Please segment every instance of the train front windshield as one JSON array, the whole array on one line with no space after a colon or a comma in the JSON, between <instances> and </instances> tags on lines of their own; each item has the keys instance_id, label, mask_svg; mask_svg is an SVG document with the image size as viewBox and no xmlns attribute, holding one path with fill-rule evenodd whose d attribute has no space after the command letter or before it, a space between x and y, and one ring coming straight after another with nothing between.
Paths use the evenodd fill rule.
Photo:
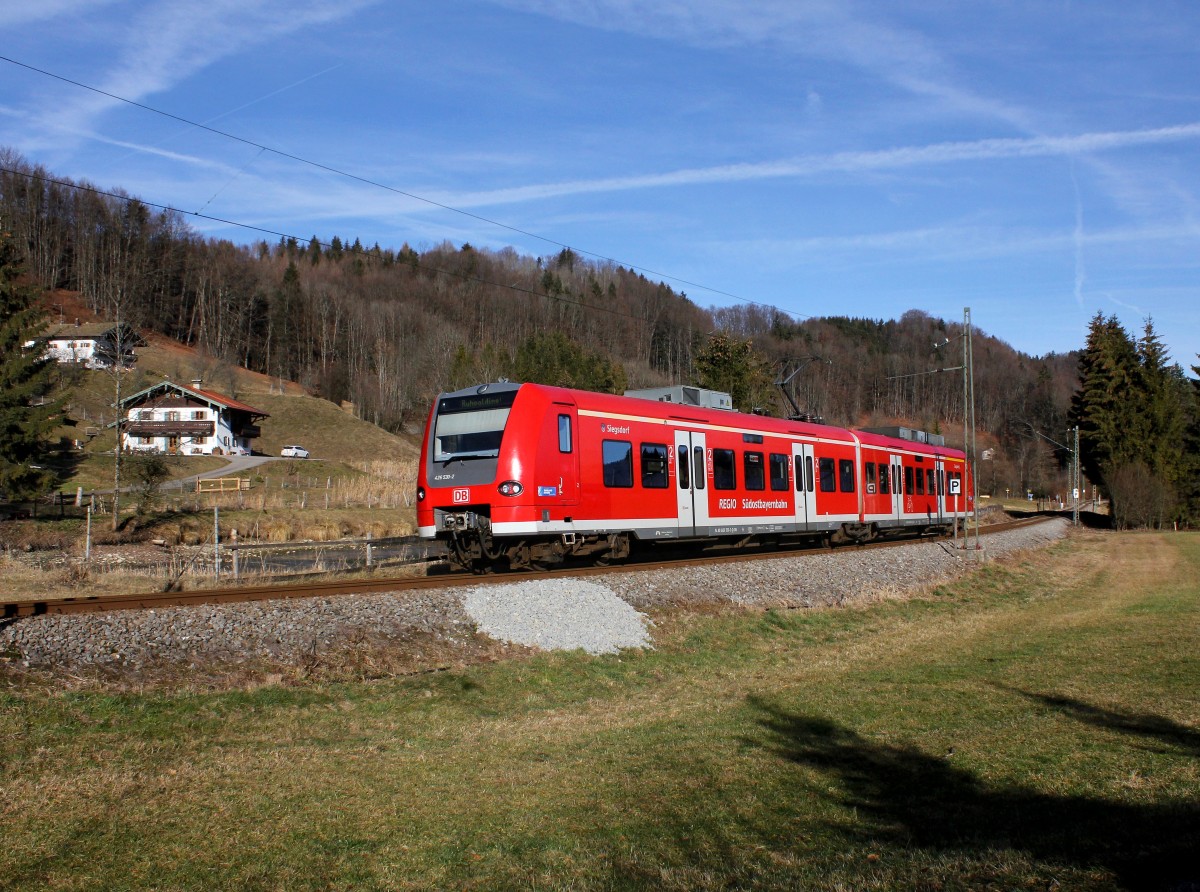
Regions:
<instances>
[{"instance_id":1,"label":"train front windshield","mask_svg":"<svg viewBox=\"0 0 1200 892\"><path fill-rule=\"evenodd\" d=\"M433 461L447 462L459 459L498 457L505 427L517 390L495 393L443 398L439 402L433 437Z\"/></svg>"}]
</instances>

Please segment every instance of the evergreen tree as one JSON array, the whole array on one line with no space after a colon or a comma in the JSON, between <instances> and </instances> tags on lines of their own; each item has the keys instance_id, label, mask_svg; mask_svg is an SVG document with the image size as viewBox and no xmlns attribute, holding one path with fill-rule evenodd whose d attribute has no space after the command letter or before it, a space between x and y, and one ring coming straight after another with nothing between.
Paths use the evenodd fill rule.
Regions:
<instances>
[{"instance_id":1,"label":"evergreen tree","mask_svg":"<svg viewBox=\"0 0 1200 892\"><path fill-rule=\"evenodd\" d=\"M25 500L41 494L54 482L54 473L36 466L46 459L50 446L48 436L54 425L57 406L50 404L33 405L50 390L52 367L37 351L26 351L22 346L44 329L42 309L36 305L34 289L22 283L23 269L15 246L9 234L0 232L0 491L13 500Z\"/></svg>"},{"instance_id":2,"label":"evergreen tree","mask_svg":"<svg viewBox=\"0 0 1200 892\"><path fill-rule=\"evenodd\" d=\"M736 409L747 411L770 404L774 399L768 363L755 349L750 340L735 338L723 332L716 332L709 337L708 341L696 356L695 364L699 377L700 386L730 394Z\"/></svg>"},{"instance_id":3,"label":"evergreen tree","mask_svg":"<svg viewBox=\"0 0 1200 892\"><path fill-rule=\"evenodd\" d=\"M1106 318L1098 312L1090 324L1087 344L1079 360L1080 385L1072 399L1071 420L1080 427L1081 467L1091 481L1104 484L1115 467L1130 463L1139 453L1138 435L1144 424L1139 411L1138 387L1142 374L1135 345L1114 316Z\"/></svg>"},{"instance_id":4,"label":"evergreen tree","mask_svg":"<svg viewBox=\"0 0 1200 892\"><path fill-rule=\"evenodd\" d=\"M1181 368L1170 362L1166 348L1156 334L1151 319L1146 320L1143 337L1138 344L1143 394L1145 402L1139 433L1144 443L1144 459L1152 474L1159 478L1173 492L1182 481L1184 453L1183 449L1186 426L1186 401L1188 397L1185 377Z\"/></svg>"}]
</instances>

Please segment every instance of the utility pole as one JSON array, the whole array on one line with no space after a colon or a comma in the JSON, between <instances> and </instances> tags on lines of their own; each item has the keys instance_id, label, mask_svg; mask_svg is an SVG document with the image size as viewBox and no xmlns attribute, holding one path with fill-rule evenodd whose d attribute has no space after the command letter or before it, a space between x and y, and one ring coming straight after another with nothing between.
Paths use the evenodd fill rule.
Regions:
<instances>
[{"instance_id":1,"label":"utility pole","mask_svg":"<svg viewBox=\"0 0 1200 892\"><path fill-rule=\"evenodd\" d=\"M1080 489L1081 477L1080 458L1079 435L1079 428L1077 424L1074 428L1073 473L1073 525L1079 527L1079 502L1081 493Z\"/></svg>"}]
</instances>

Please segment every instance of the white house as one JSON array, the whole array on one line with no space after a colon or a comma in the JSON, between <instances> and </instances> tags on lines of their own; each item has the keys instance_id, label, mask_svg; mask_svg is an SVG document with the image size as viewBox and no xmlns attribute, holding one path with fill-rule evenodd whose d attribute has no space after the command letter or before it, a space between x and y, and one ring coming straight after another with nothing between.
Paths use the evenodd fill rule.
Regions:
<instances>
[{"instance_id":1,"label":"white house","mask_svg":"<svg viewBox=\"0 0 1200 892\"><path fill-rule=\"evenodd\" d=\"M109 322L81 323L54 325L36 339L28 342L24 346L28 349L44 343L45 357L61 364L78 364L90 369L110 368L115 364L119 353L123 367L131 367L136 360L133 348L146 344L133 328L123 323L119 325Z\"/></svg>"},{"instance_id":2,"label":"white house","mask_svg":"<svg viewBox=\"0 0 1200 892\"><path fill-rule=\"evenodd\" d=\"M121 442L124 450L138 452L223 455L251 454L252 440L262 434L255 422L269 415L251 406L209 390L202 389L200 380L194 380L189 387L164 381L122 400Z\"/></svg>"}]
</instances>

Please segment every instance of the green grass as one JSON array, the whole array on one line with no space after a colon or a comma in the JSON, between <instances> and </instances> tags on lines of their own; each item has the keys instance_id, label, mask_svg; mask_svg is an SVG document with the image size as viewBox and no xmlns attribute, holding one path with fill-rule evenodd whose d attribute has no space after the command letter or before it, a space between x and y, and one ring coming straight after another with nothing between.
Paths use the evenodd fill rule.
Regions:
<instances>
[{"instance_id":1,"label":"green grass","mask_svg":"<svg viewBox=\"0 0 1200 892\"><path fill-rule=\"evenodd\" d=\"M1170 888L1200 876L1200 722L1195 697L1200 678L1200 539L1191 536L1088 534L1012 565L995 565L921 598L858 609L658 617L657 651L600 658L555 654L403 679L249 691L116 694L11 688L1 696L0 889L625 889L819 888L824 889L1050 889Z\"/></svg>"}]
</instances>

